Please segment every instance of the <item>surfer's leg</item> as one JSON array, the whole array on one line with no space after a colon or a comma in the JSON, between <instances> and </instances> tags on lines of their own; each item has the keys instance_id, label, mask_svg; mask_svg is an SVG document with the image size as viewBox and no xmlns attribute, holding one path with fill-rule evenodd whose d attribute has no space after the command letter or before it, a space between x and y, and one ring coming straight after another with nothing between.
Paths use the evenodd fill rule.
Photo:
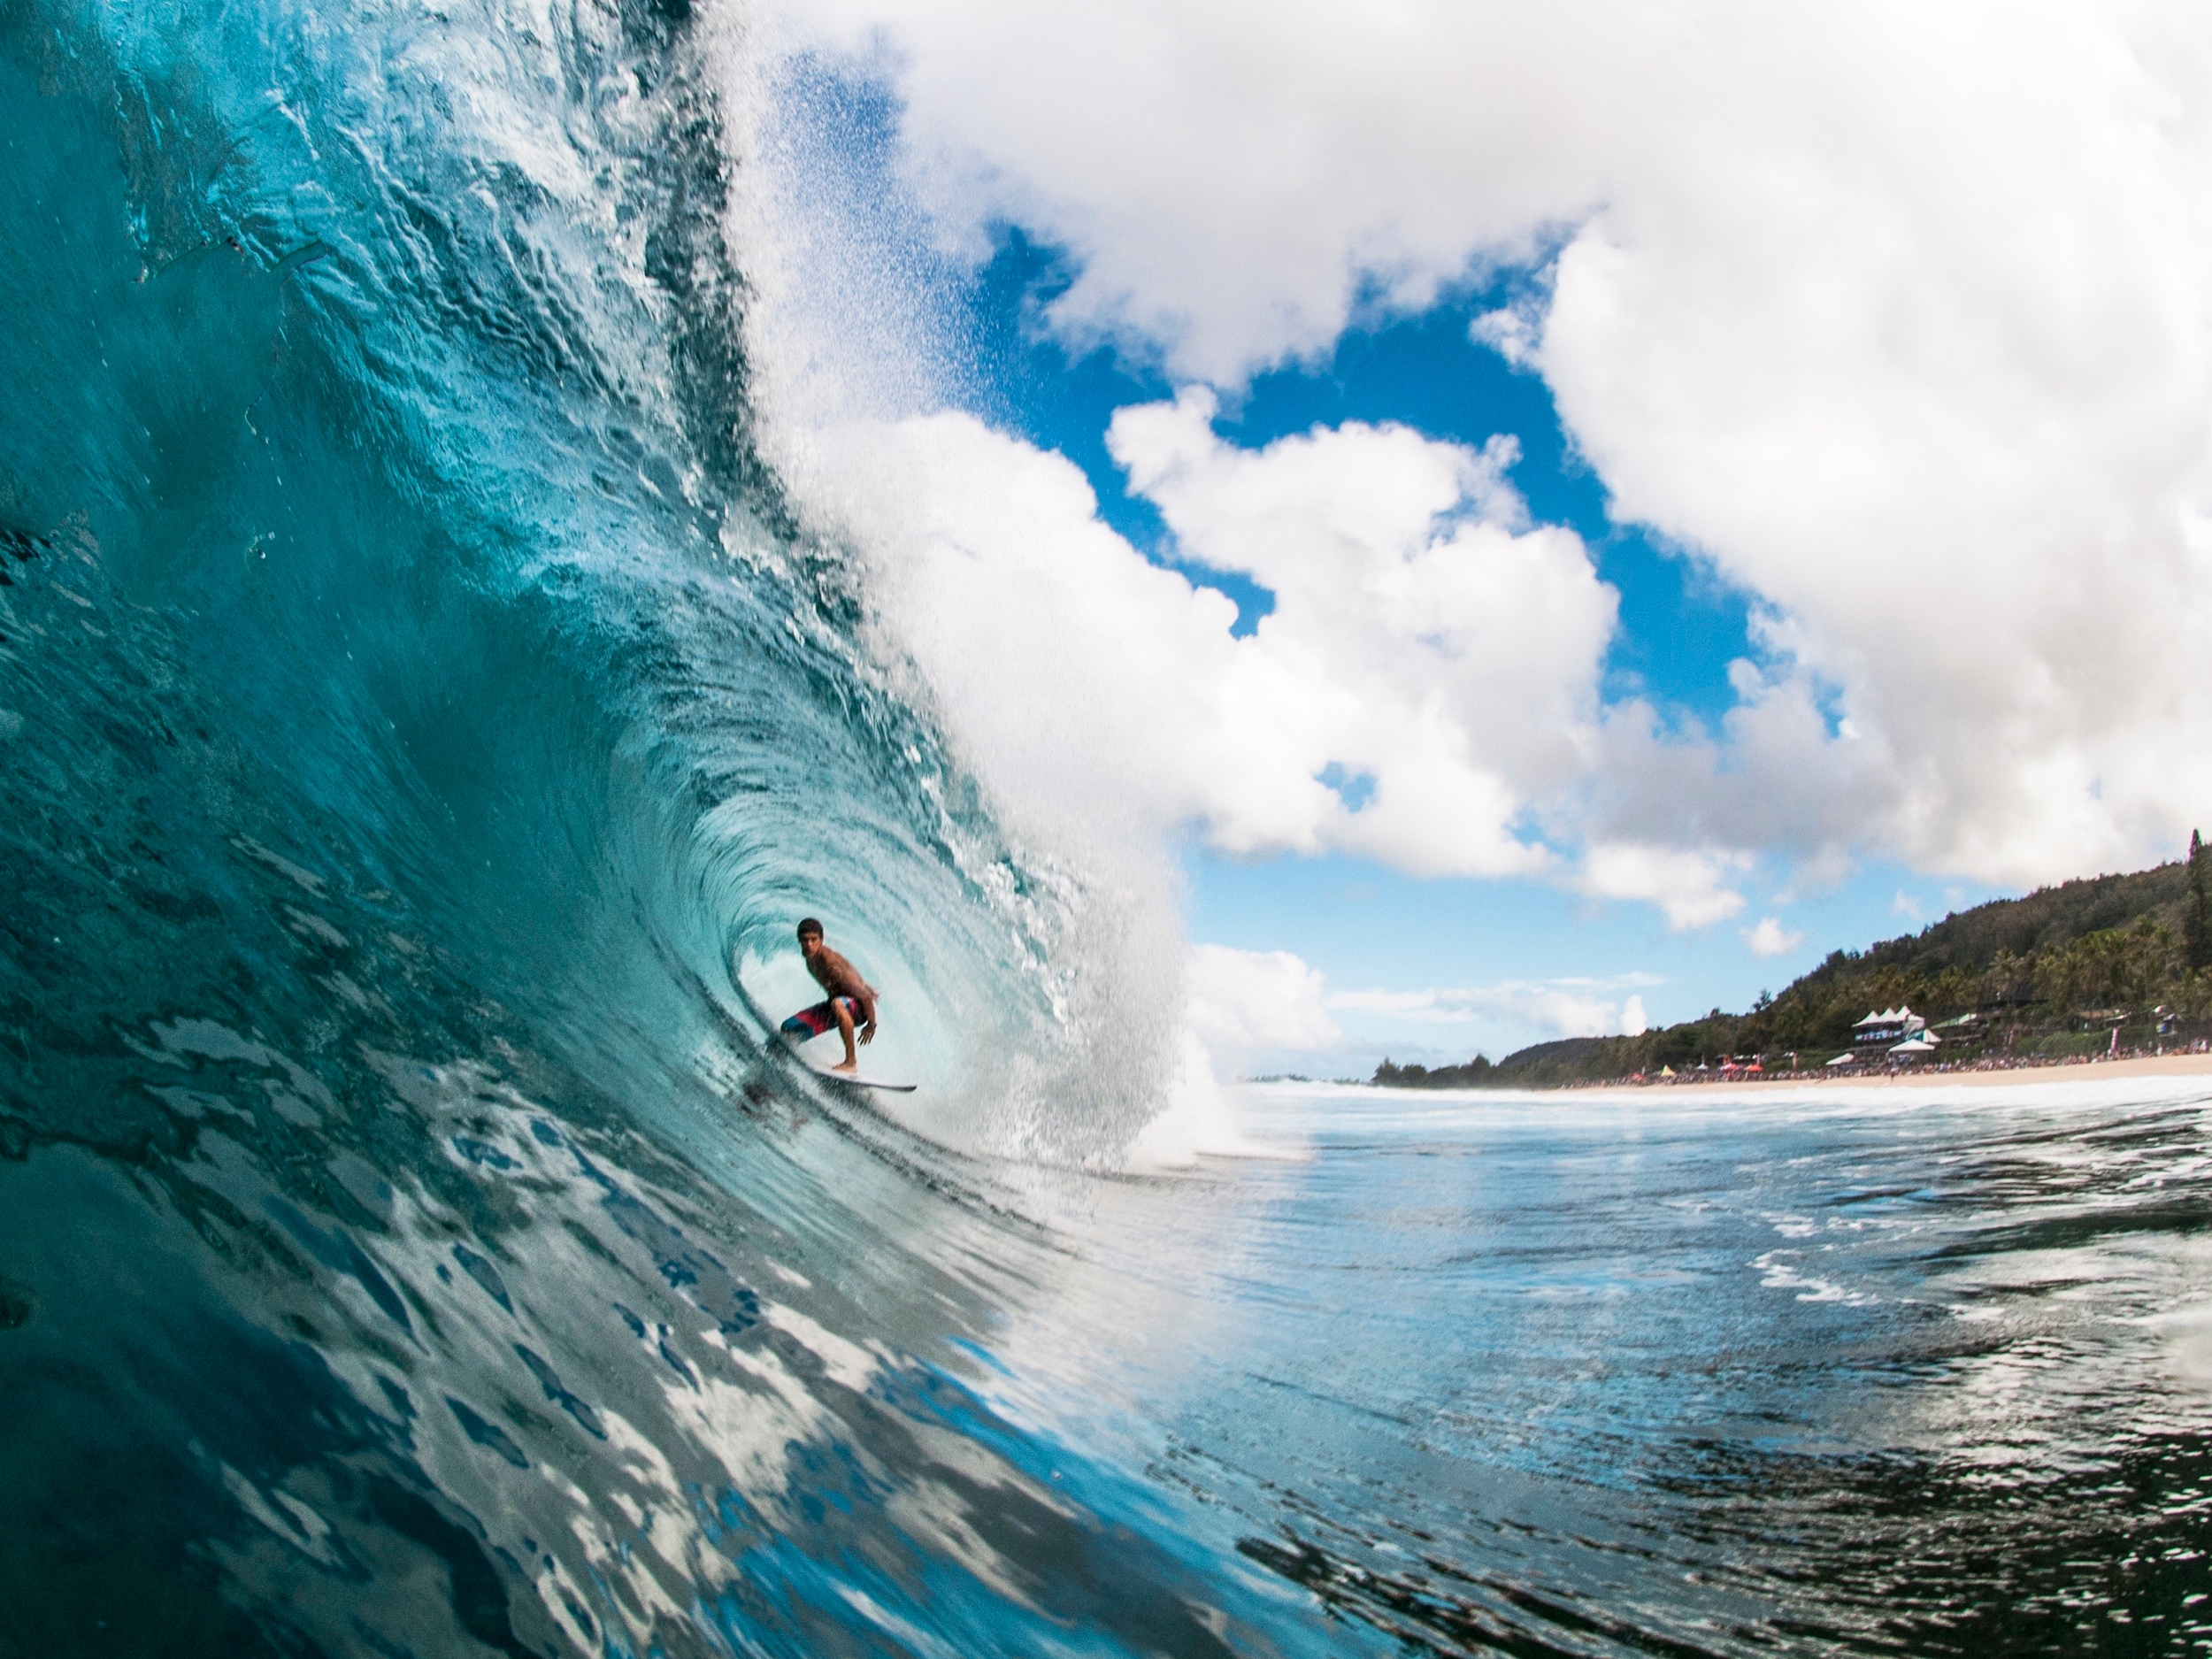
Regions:
<instances>
[{"instance_id":1,"label":"surfer's leg","mask_svg":"<svg viewBox=\"0 0 2212 1659\"><path fill-rule=\"evenodd\" d=\"M856 1072L857 1065L854 1019L851 999L841 996L832 999L831 1005L834 1012L839 1033L844 1044L844 1060L832 1068L834 1071Z\"/></svg>"},{"instance_id":2,"label":"surfer's leg","mask_svg":"<svg viewBox=\"0 0 2212 1659\"><path fill-rule=\"evenodd\" d=\"M831 1002L825 1002L795 1013L782 1023L780 1030L794 1044L802 1043L825 1033L835 1023Z\"/></svg>"}]
</instances>

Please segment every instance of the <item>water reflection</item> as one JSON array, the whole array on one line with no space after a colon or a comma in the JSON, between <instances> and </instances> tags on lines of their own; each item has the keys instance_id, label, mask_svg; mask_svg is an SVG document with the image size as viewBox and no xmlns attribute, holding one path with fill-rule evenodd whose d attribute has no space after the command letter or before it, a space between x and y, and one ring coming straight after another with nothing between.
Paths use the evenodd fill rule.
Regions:
<instances>
[{"instance_id":1,"label":"water reflection","mask_svg":"<svg viewBox=\"0 0 2212 1659\"><path fill-rule=\"evenodd\" d=\"M1736 1653L1876 1648L1915 1652L2185 1652L2211 1635L2206 1497L2212 1409L2197 1363L2212 1294L2202 1084L2173 1079L2032 1089L1736 1096L1713 1106L1493 1097L1463 1103L1270 1088L1246 1094L1247 1118L1310 1152L1302 1162L1220 1166L1196 1194L1167 1184L1116 1186L1081 1222L1083 1265L1002 1345L1028 1384L1055 1377L1059 1397L1114 1402L1128 1455L1233 1522L1240 1551L1359 1626L1427 1652Z\"/></svg>"}]
</instances>

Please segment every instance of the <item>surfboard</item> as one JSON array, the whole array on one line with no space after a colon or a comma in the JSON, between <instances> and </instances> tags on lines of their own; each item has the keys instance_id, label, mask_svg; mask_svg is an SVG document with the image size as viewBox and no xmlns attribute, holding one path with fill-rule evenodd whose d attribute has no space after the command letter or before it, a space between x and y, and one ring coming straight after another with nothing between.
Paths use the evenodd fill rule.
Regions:
<instances>
[{"instance_id":1,"label":"surfboard","mask_svg":"<svg viewBox=\"0 0 2212 1659\"><path fill-rule=\"evenodd\" d=\"M787 1033L779 1033L787 1052L818 1079L828 1083L858 1088L902 1093L916 1092L918 1084L894 1082L834 1071L805 1055L799 1041L795 1041Z\"/></svg>"},{"instance_id":2,"label":"surfboard","mask_svg":"<svg viewBox=\"0 0 2212 1659\"><path fill-rule=\"evenodd\" d=\"M836 1071L807 1061L808 1069L826 1083L856 1088L904 1093L916 1092L918 1084L892 1082Z\"/></svg>"}]
</instances>

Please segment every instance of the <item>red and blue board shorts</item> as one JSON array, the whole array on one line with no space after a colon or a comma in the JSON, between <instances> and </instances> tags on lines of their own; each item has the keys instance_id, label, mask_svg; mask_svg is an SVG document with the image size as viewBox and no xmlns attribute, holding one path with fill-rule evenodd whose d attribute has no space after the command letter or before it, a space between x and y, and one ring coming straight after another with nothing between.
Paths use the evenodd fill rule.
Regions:
<instances>
[{"instance_id":1,"label":"red and blue board shorts","mask_svg":"<svg viewBox=\"0 0 2212 1659\"><path fill-rule=\"evenodd\" d=\"M842 1002L857 1025L862 1020L862 1011L856 998L841 995L801 1010L782 1022L781 1032L795 1041L804 1041L837 1028L836 1005Z\"/></svg>"}]
</instances>

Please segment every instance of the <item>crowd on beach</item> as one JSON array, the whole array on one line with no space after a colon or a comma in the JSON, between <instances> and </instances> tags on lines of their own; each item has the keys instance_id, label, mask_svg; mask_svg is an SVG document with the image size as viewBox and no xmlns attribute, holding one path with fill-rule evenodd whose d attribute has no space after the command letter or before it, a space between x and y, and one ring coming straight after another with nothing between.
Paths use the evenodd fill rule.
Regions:
<instances>
[{"instance_id":1,"label":"crowd on beach","mask_svg":"<svg viewBox=\"0 0 2212 1659\"><path fill-rule=\"evenodd\" d=\"M1701 1086L1717 1083L1831 1082L1863 1081L1870 1078L1918 1078L1946 1074L2035 1070L2212 1052L2212 1040L2200 1039L2193 1041L2124 1045L2085 1054L2059 1055L2000 1053L1943 1061L1890 1057L1886 1054L1868 1062L1846 1065L1813 1064L1801 1068L1765 1066L1763 1057L1740 1063L1731 1059L1717 1068L1701 1067L1670 1074L1636 1073L1607 1079L1578 1079L1559 1086L1569 1088Z\"/></svg>"}]
</instances>

